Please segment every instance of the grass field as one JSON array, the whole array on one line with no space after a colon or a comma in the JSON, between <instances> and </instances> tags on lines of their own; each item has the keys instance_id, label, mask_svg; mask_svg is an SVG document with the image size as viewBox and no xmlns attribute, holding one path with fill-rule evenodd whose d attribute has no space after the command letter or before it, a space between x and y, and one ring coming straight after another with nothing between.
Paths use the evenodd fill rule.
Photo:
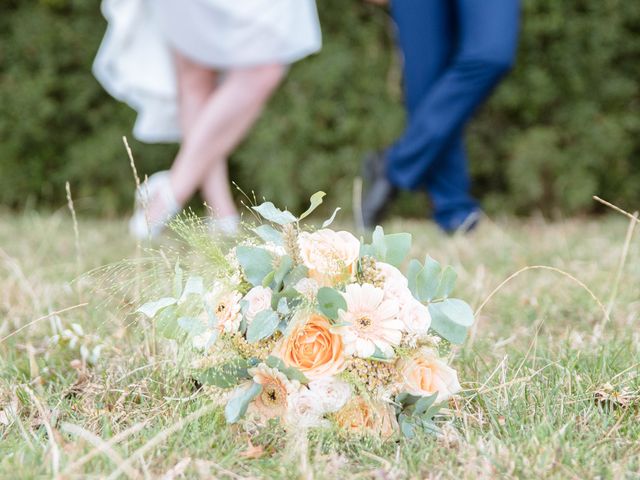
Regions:
<instances>
[{"instance_id":1,"label":"grass field","mask_svg":"<svg viewBox=\"0 0 640 480\"><path fill-rule=\"evenodd\" d=\"M407 230L414 234L413 257L427 254L458 269L457 295L478 309L486 300L467 345L454 352L453 365L458 369L464 390L441 420L443 436L383 443L370 438L343 438L330 431L314 431L308 437L299 433L257 432L226 428L220 408L212 408L206 393L196 392L167 346L153 342L150 329L132 314L134 298L116 298L91 276L72 281L82 273L105 264L140 255L121 222L79 220L78 243L68 211L51 214L0 215L0 477L119 478L369 478L640 478L640 238L633 237L621 269L628 219L622 215L548 223L542 219L486 221L474 235L449 239L424 222L398 221L388 223L388 231ZM82 328L61 342L52 339L59 329L73 331L72 323ZM81 351L90 356L99 345L102 349L96 364L83 363ZM514 272L533 265L553 267L526 270L493 291Z\"/></svg>"}]
</instances>

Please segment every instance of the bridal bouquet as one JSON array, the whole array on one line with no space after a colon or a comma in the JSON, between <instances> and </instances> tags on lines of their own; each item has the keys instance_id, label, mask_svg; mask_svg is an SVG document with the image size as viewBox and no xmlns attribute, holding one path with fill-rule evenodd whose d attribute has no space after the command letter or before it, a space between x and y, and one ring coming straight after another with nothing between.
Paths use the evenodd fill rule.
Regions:
<instances>
[{"instance_id":1,"label":"bridal bouquet","mask_svg":"<svg viewBox=\"0 0 640 480\"><path fill-rule=\"evenodd\" d=\"M366 432L386 438L400 432L411 438L419 428L437 432L434 420L440 406L461 389L456 371L442 357L451 343L462 343L474 317L467 303L450 297L457 276L428 256L423 264L415 259L408 262L405 276L399 269L411 247L410 233L385 234L379 226L368 244L346 231L336 231L329 228L338 211L317 230L301 223L322 201L323 191L312 196L310 208L298 217L267 202L252 208L260 224L246 226L247 235L231 244L212 241L205 251L212 265L187 278L177 265L173 295L144 304L138 311L155 321L158 332L172 339L188 338L186 347L196 351L193 376L203 385L211 385L225 391L225 415L229 424L246 417L262 423L272 419L297 428L335 425L350 432Z\"/></svg>"}]
</instances>

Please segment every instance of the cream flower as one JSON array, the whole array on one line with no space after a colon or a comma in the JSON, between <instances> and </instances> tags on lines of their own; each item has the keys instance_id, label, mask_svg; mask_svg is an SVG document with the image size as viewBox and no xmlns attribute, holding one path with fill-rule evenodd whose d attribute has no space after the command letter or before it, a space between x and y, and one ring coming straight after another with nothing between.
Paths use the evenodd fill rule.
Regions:
<instances>
[{"instance_id":1,"label":"cream flower","mask_svg":"<svg viewBox=\"0 0 640 480\"><path fill-rule=\"evenodd\" d=\"M383 438L390 438L398 429L398 425L393 407L388 403L380 401L368 401L359 395L351 399L335 416L336 423L342 428L351 433L361 434L367 432L377 435Z\"/></svg>"},{"instance_id":2,"label":"cream flower","mask_svg":"<svg viewBox=\"0 0 640 480\"><path fill-rule=\"evenodd\" d=\"M344 295L347 305L347 311L339 310L339 316L340 322L346 324L334 329L344 337L345 353L364 358L370 357L375 353L376 347L387 357L393 357L393 346L400 343L404 326L403 322L398 319L399 305L397 301L391 299L385 300L383 290L368 284L352 284L347 286Z\"/></svg>"},{"instance_id":3,"label":"cream flower","mask_svg":"<svg viewBox=\"0 0 640 480\"><path fill-rule=\"evenodd\" d=\"M323 285L329 285L345 278L349 278L354 271L355 263L359 256L360 242L351 233L344 231L337 232L330 229L322 229L312 233L304 232L299 235L298 242L301 256L303 263L309 270L309 276Z\"/></svg>"},{"instance_id":4,"label":"cream flower","mask_svg":"<svg viewBox=\"0 0 640 480\"><path fill-rule=\"evenodd\" d=\"M316 427L328 424L323 418L324 411L323 400L317 393L307 388L302 388L299 390L289 395L287 412L285 416L285 421L289 424L298 428L305 428Z\"/></svg>"},{"instance_id":5,"label":"cream flower","mask_svg":"<svg viewBox=\"0 0 640 480\"><path fill-rule=\"evenodd\" d=\"M408 280L397 268L389 264L382 262L376 262L376 267L382 274L384 281L383 288L386 299L395 299L401 304L407 303L409 300L414 299L408 287Z\"/></svg>"},{"instance_id":6,"label":"cream flower","mask_svg":"<svg viewBox=\"0 0 640 480\"><path fill-rule=\"evenodd\" d=\"M398 317L405 325L405 329L410 336L418 338L427 334L427 332L431 324L431 317L428 308L414 298L408 287L408 280L397 268L389 264L382 262L376 262L376 268L382 272L384 280L383 288L385 295L385 299L394 299L398 301L400 310Z\"/></svg>"},{"instance_id":7,"label":"cream flower","mask_svg":"<svg viewBox=\"0 0 640 480\"><path fill-rule=\"evenodd\" d=\"M352 396L352 389L349 383L343 381L332 377L324 377L310 382L308 386L310 391L320 398L323 413L331 413L340 410Z\"/></svg>"},{"instance_id":8,"label":"cream flower","mask_svg":"<svg viewBox=\"0 0 640 480\"><path fill-rule=\"evenodd\" d=\"M300 383L297 381L291 381L282 373L277 369L268 367L266 364L262 363L248 370L249 374L253 377L254 382L262 385L262 391L253 402L254 409L265 419L276 417L282 417L287 411L289 407L289 397L300 389Z\"/></svg>"},{"instance_id":9,"label":"cream flower","mask_svg":"<svg viewBox=\"0 0 640 480\"><path fill-rule=\"evenodd\" d=\"M272 289L261 286L256 286L249 291L245 296L243 300L248 302L245 312L245 317L249 325L253 321L257 314L264 310L271 309L272 293Z\"/></svg>"},{"instance_id":10,"label":"cream flower","mask_svg":"<svg viewBox=\"0 0 640 480\"><path fill-rule=\"evenodd\" d=\"M429 396L437 392L437 402L443 402L449 399L453 395L461 390L456 371L440 360L434 351L427 348L422 348L418 354L411 358L400 360L398 364L403 390L413 395L424 396Z\"/></svg>"},{"instance_id":11,"label":"cream flower","mask_svg":"<svg viewBox=\"0 0 640 480\"><path fill-rule=\"evenodd\" d=\"M431 324L431 317L428 308L416 299L412 298L405 303L401 305L399 318L401 319L405 326L406 331L412 336L421 337L426 336Z\"/></svg>"},{"instance_id":12,"label":"cream flower","mask_svg":"<svg viewBox=\"0 0 640 480\"><path fill-rule=\"evenodd\" d=\"M242 318L240 302L242 295L237 291L228 289L222 284L217 282L211 292L206 295L206 300L210 306L218 321L218 330L230 333L237 332Z\"/></svg>"}]
</instances>

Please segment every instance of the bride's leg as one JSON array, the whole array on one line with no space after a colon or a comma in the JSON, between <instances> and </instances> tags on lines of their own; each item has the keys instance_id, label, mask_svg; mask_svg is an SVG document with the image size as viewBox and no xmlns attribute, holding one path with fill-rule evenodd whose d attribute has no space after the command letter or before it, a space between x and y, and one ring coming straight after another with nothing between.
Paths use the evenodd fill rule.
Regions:
<instances>
[{"instance_id":1,"label":"bride's leg","mask_svg":"<svg viewBox=\"0 0 640 480\"><path fill-rule=\"evenodd\" d=\"M178 202L184 204L193 194L198 187L204 184L209 170L215 180L206 183L205 188L215 197L211 199L221 217L226 213L234 214L235 210L230 195L226 169L220 166L226 162L226 157L242 140L259 115L264 105L284 75L285 67L280 64L232 70L227 73L222 83L209 97L185 139L171 170L171 183L173 192ZM214 191L224 192L226 187L228 203L221 203Z\"/></svg>"},{"instance_id":2,"label":"bride's leg","mask_svg":"<svg viewBox=\"0 0 640 480\"><path fill-rule=\"evenodd\" d=\"M189 60L177 52L174 52L174 63L176 68L179 121L183 139L188 138L197 122L198 117L215 89L218 75L216 71L206 68ZM182 201L176 206L170 186L170 182L163 182L162 187L151 195L147 205L144 205L145 211L145 223L152 226L165 219L169 211L173 208L181 206L184 202ZM133 233L137 236L145 237L144 228L138 233Z\"/></svg>"},{"instance_id":3,"label":"bride's leg","mask_svg":"<svg viewBox=\"0 0 640 480\"><path fill-rule=\"evenodd\" d=\"M207 101L215 90L218 77L218 73L214 70L206 68L193 62L175 51L174 58L176 69L178 88L179 116L180 125L184 138L188 137L194 126Z\"/></svg>"},{"instance_id":4,"label":"bride's leg","mask_svg":"<svg viewBox=\"0 0 640 480\"><path fill-rule=\"evenodd\" d=\"M219 161L213 162L206 174L201 186L201 192L207 204L212 208L212 212L215 217L219 219L234 218L238 217L238 211L233 199L228 171L228 163L226 158Z\"/></svg>"},{"instance_id":5,"label":"bride's leg","mask_svg":"<svg viewBox=\"0 0 640 480\"><path fill-rule=\"evenodd\" d=\"M193 62L176 52L175 59L178 81L180 122L184 137L188 137L196 124L198 118L209 98L214 92L218 78L218 73ZM237 217L238 213L230 190L227 163L226 161L215 162L206 174L201 186L202 193L207 204L212 208L215 215L220 218Z\"/></svg>"}]
</instances>

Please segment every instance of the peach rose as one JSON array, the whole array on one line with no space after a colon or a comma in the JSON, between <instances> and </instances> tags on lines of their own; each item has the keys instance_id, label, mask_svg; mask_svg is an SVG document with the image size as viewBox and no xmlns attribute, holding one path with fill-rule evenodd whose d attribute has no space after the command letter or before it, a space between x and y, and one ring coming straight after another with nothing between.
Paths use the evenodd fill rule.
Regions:
<instances>
[{"instance_id":1,"label":"peach rose","mask_svg":"<svg viewBox=\"0 0 640 480\"><path fill-rule=\"evenodd\" d=\"M338 426L351 433L361 433L368 432L386 439L392 435L397 431L398 427L394 409L391 405L385 402L381 401L368 402L360 396L356 396L351 400L339 411L335 414L335 419Z\"/></svg>"},{"instance_id":2,"label":"peach rose","mask_svg":"<svg viewBox=\"0 0 640 480\"><path fill-rule=\"evenodd\" d=\"M310 379L316 379L321 377L334 375L342 371L345 367L342 339L340 335L332 332L330 322L324 317L314 313L301 316L292 320L296 323L289 335L283 339L276 350L275 355L281 358L286 365L297 368Z\"/></svg>"},{"instance_id":3,"label":"peach rose","mask_svg":"<svg viewBox=\"0 0 640 480\"><path fill-rule=\"evenodd\" d=\"M434 351L429 349L424 348L415 356L411 358L400 360L398 364L402 386L401 389L413 395L424 396L429 396L437 392L437 403L448 400L454 394L460 391L461 387L458 380L457 372L437 357Z\"/></svg>"},{"instance_id":4,"label":"peach rose","mask_svg":"<svg viewBox=\"0 0 640 480\"><path fill-rule=\"evenodd\" d=\"M356 261L359 257L360 243L351 233L344 231L337 232L330 229L322 229L312 233L304 232L299 235L298 242L303 263L309 270L309 276L317 281L323 286L331 285L348 278L353 274Z\"/></svg>"}]
</instances>

